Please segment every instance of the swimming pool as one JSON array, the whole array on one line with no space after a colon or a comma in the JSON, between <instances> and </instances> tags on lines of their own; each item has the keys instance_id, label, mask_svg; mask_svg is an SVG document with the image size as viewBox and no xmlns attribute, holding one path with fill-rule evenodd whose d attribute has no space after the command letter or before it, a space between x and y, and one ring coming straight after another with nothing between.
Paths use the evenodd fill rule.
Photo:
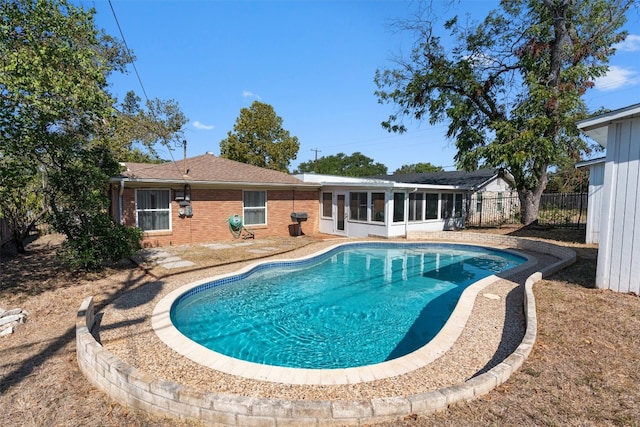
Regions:
<instances>
[{"instance_id":1,"label":"swimming pool","mask_svg":"<svg viewBox=\"0 0 640 427\"><path fill-rule=\"evenodd\" d=\"M401 358L422 348L438 334L448 321L465 289L495 274L523 264L527 259L509 252L466 245L420 243L357 243L337 246L317 256L294 261L264 263L243 272L194 285L174 295L169 307L171 324L183 335L218 354L250 363L288 368L301 368L319 370L353 368L384 363ZM228 366L230 360L222 358Z\"/></svg>"}]
</instances>

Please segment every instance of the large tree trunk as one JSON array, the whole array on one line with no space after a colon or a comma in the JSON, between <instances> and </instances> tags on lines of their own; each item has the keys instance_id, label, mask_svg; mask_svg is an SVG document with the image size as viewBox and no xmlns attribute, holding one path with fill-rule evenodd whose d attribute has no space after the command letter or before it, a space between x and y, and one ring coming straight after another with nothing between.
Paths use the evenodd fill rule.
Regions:
<instances>
[{"instance_id":1,"label":"large tree trunk","mask_svg":"<svg viewBox=\"0 0 640 427\"><path fill-rule=\"evenodd\" d=\"M529 225L538 221L538 216L542 192L541 188L533 190L519 190L518 192L520 203L520 217L522 225Z\"/></svg>"}]
</instances>

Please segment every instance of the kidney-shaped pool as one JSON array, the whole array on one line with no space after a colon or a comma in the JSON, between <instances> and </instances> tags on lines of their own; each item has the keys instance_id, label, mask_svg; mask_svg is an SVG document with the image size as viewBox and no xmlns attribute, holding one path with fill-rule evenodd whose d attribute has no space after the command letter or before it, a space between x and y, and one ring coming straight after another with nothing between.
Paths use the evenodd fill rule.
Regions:
<instances>
[{"instance_id":1,"label":"kidney-shaped pool","mask_svg":"<svg viewBox=\"0 0 640 427\"><path fill-rule=\"evenodd\" d=\"M235 274L211 279L182 288L163 299L164 312L169 307L169 319L172 327L189 340L219 355L255 364L286 368L321 369L344 369L380 364L406 356L427 345L445 327L466 288L487 278L522 265L528 260L516 253L476 246L454 244L377 242L373 243L353 243L336 246L318 255L299 260L266 262Z\"/></svg>"}]
</instances>

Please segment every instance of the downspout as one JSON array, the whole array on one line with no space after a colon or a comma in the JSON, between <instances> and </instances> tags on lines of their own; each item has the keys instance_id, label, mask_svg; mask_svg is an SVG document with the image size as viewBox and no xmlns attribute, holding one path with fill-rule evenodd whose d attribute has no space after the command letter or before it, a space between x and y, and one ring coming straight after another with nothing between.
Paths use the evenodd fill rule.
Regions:
<instances>
[{"instance_id":1,"label":"downspout","mask_svg":"<svg viewBox=\"0 0 640 427\"><path fill-rule=\"evenodd\" d=\"M123 213L123 202L124 182L124 178L121 178L120 182L119 199L119 204L118 202L119 208L119 220L120 224L124 224Z\"/></svg>"}]
</instances>

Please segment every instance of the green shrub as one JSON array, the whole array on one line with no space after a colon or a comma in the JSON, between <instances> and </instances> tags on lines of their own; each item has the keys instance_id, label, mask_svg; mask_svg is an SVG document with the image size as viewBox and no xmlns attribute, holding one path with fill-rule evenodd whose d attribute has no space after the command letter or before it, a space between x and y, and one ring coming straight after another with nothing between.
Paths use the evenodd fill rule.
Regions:
<instances>
[{"instance_id":1,"label":"green shrub","mask_svg":"<svg viewBox=\"0 0 640 427\"><path fill-rule=\"evenodd\" d=\"M130 227L117 223L106 214L99 214L91 219L87 227L83 227L71 237L67 237L57 254L60 260L71 270L100 270L109 262L117 262L132 255L141 248L142 229Z\"/></svg>"}]
</instances>

